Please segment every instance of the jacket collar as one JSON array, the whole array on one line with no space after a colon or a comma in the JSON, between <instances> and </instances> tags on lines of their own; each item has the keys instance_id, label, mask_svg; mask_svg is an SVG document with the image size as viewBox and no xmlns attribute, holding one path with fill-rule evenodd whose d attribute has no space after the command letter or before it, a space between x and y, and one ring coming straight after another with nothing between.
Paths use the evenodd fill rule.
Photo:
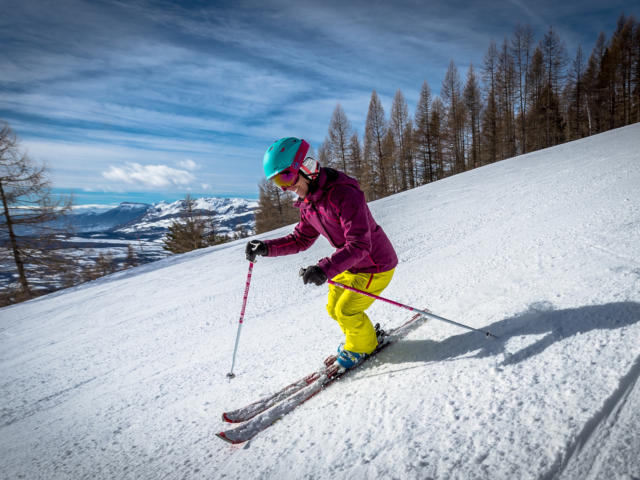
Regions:
<instances>
[{"instance_id":1,"label":"jacket collar","mask_svg":"<svg viewBox=\"0 0 640 480\"><path fill-rule=\"evenodd\" d=\"M328 182L328 173L326 168L321 168L317 178L312 181L309 185L309 191L305 198L298 197L297 201L294 204L294 206L299 207L305 204L310 204L317 203L322 197L325 193L325 188Z\"/></svg>"}]
</instances>

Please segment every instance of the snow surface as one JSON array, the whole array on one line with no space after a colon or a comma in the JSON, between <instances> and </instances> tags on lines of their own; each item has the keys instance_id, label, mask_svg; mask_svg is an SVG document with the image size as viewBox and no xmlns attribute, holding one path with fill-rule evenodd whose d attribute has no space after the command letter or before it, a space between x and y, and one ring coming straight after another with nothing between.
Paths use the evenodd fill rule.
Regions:
<instances>
[{"instance_id":1,"label":"snow surface","mask_svg":"<svg viewBox=\"0 0 640 480\"><path fill-rule=\"evenodd\" d=\"M396 247L401 261L385 296L500 335L499 341L432 320L244 445L231 447L213 435L226 426L219 415L274 391L318 367L325 356L335 351L342 334L324 310L327 287L303 286L296 272L333 251L324 240L297 256L260 259L255 267L233 381L227 381L247 272L243 240L165 259L0 311L0 474L1 478L262 479L396 478L401 479L640 478L640 209L640 124L497 163L372 203L372 211ZM410 313L378 301L368 312L386 327L400 324ZM289 226L259 238L275 237L291 231Z\"/></svg>"}]
</instances>

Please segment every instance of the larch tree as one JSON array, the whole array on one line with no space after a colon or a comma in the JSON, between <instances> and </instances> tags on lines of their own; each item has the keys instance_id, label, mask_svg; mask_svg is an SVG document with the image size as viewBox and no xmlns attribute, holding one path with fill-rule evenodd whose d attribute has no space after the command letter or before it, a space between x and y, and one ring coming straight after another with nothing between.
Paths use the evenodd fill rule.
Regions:
<instances>
[{"instance_id":1,"label":"larch tree","mask_svg":"<svg viewBox=\"0 0 640 480\"><path fill-rule=\"evenodd\" d=\"M465 171L465 146L464 129L466 114L464 104L462 100L461 83L460 76L453 60L450 63L442 83L441 95L447 111L447 127L448 149L453 173L459 173Z\"/></svg>"},{"instance_id":2,"label":"larch tree","mask_svg":"<svg viewBox=\"0 0 640 480\"><path fill-rule=\"evenodd\" d=\"M387 125L384 110L377 93L374 89L372 93L365 124L364 145L364 162L373 174L373 199L381 198L389 194L388 163L386 156L385 139L387 135Z\"/></svg>"},{"instance_id":3,"label":"larch tree","mask_svg":"<svg viewBox=\"0 0 640 480\"><path fill-rule=\"evenodd\" d=\"M348 161L348 143L352 133L352 127L341 105L338 103L333 112L332 118L329 127L327 140L325 143L328 155L330 160L328 166L333 166L349 174L350 172Z\"/></svg>"},{"instance_id":4,"label":"larch tree","mask_svg":"<svg viewBox=\"0 0 640 480\"><path fill-rule=\"evenodd\" d=\"M516 83L516 87L518 106L518 120L517 120L519 136L519 153L526 153L527 138L527 125L526 121L527 111L527 94L528 90L527 75L529 68L534 37L532 28L528 25L523 26L518 24L514 32L511 45L511 50L514 61Z\"/></svg>"},{"instance_id":5,"label":"larch tree","mask_svg":"<svg viewBox=\"0 0 640 480\"><path fill-rule=\"evenodd\" d=\"M293 197L285 192L273 182L264 178L259 185L259 193L258 208L255 215L256 225L256 233L261 233L294 223L300 218L297 209L293 207L294 200Z\"/></svg>"},{"instance_id":6,"label":"larch tree","mask_svg":"<svg viewBox=\"0 0 640 480\"><path fill-rule=\"evenodd\" d=\"M436 177L435 174L436 166L434 161L433 148L433 138L431 128L431 91L427 81L424 81L422 86L420 95L415 114L415 130L414 134L415 146L421 165L421 175L418 177L421 184L425 184L434 181Z\"/></svg>"},{"instance_id":7,"label":"larch tree","mask_svg":"<svg viewBox=\"0 0 640 480\"><path fill-rule=\"evenodd\" d=\"M400 89L398 90L394 97L390 114L389 129L393 137L394 150L392 171L393 193L406 190L415 186L415 178L413 174L413 160L410 153L410 147L411 139L408 127L410 123L407 103Z\"/></svg>"},{"instance_id":8,"label":"larch tree","mask_svg":"<svg viewBox=\"0 0 640 480\"><path fill-rule=\"evenodd\" d=\"M443 132L443 125L445 121L446 114L445 107L439 96L436 96L433 101L431 107L431 115L430 126L432 138L434 161L436 168L436 180L444 178L446 175L445 169L444 152L445 136Z\"/></svg>"},{"instance_id":9,"label":"larch tree","mask_svg":"<svg viewBox=\"0 0 640 480\"><path fill-rule=\"evenodd\" d=\"M472 65L470 65L463 93L464 102L468 115L468 120L469 130L471 137L468 159L468 168L477 168L480 164L480 147L481 143L480 138L480 118L482 107L482 101L479 83Z\"/></svg>"},{"instance_id":10,"label":"larch tree","mask_svg":"<svg viewBox=\"0 0 640 480\"><path fill-rule=\"evenodd\" d=\"M586 110L585 77L585 65L582 48L583 47L579 46L568 74L567 93L567 117L568 139L573 140L582 138L588 135L588 130Z\"/></svg>"},{"instance_id":11,"label":"larch tree","mask_svg":"<svg viewBox=\"0 0 640 480\"><path fill-rule=\"evenodd\" d=\"M492 163L498 160L498 110L496 98L497 94L498 56L497 48L495 43L491 42L490 46L484 58L483 71L483 76L486 92L486 107L484 111L482 119L483 143L483 163Z\"/></svg>"},{"instance_id":12,"label":"larch tree","mask_svg":"<svg viewBox=\"0 0 640 480\"><path fill-rule=\"evenodd\" d=\"M61 238L70 235L70 230L65 223L65 217L71 211L72 198L54 198L46 167L35 162L22 150L18 138L8 124L2 123L0 130L0 199L1 203L0 226L0 243L15 265L19 288L15 291L10 287L3 293L5 304L30 298L37 294L33 287L36 280L40 281L64 276L70 269L74 268L73 261L57 253L61 246Z\"/></svg>"},{"instance_id":13,"label":"larch tree","mask_svg":"<svg viewBox=\"0 0 640 480\"><path fill-rule=\"evenodd\" d=\"M516 85L515 84L515 69L514 62L507 39L505 38L499 53L498 60L498 94L500 134L500 159L510 158L516 155L516 134L514 105Z\"/></svg>"},{"instance_id":14,"label":"larch tree","mask_svg":"<svg viewBox=\"0 0 640 480\"><path fill-rule=\"evenodd\" d=\"M544 101L545 139L545 147L556 145L562 142L564 138L563 133L564 127L560 109L560 97L561 85L564 79L564 70L567 64L565 47L551 26L546 34L545 34L540 46L542 52L546 76Z\"/></svg>"}]
</instances>

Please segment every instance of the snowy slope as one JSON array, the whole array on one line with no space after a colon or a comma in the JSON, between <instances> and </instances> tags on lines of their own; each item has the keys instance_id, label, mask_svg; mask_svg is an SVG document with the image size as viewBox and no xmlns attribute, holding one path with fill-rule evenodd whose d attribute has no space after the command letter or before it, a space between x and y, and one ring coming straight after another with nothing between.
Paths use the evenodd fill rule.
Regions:
<instances>
[{"instance_id":1,"label":"snowy slope","mask_svg":"<svg viewBox=\"0 0 640 480\"><path fill-rule=\"evenodd\" d=\"M640 384L640 128L639 124L495 164L372 203L374 215L396 245L401 264L385 295L501 336L498 342L442 322L429 321L360 369L332 386L244 446L232 447L213 436L222 426L220 412L248 403L315 369L340 341L339 330L324 310L326 287L303 286L297 276L299 267L311 264L332 251L324 240L298 256L260 259L255 268L233 381L227 380L247 270L241 241L173 257L0 311L0 475L4 478L204 478L312 478L493 479L536 478L639 478ZM389 327L401 323L408 313L378 301L370 310L371 317ZM263 236L283 235L290 227Z\"/></svg>"}]
</instances>

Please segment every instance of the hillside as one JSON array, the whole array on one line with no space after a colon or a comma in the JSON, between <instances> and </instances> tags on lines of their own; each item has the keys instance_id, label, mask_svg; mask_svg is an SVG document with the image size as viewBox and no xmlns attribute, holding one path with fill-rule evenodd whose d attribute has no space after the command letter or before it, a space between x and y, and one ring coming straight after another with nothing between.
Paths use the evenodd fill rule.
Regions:
<instances>
[{"instance_id":1,"label":"hillside","mask_svg":"<svg viewBox=\"0 0 640 480\"><path fill-rule=\"evenodd\" d=\"M432 320L244 445L231 447L214 436L223 426L221 412L250 402L314 370L341 340L340 330L324 311L326 287L302 286L297 271L333 251L323 239L297 257L261 258L255 266L233 381L227 381L248 266L244 256L244 240L168 258L0 311L0 470L5 478L257 479L290 478L514 479L519 478L640 478L640 384L640 124L493 164L372 203L372 211L396 247L400 262L386 296L499 335L498 341ZM407 316L406 311L378 302L368 312L386 327L400 324ZM259 236L267 239L290 232L289 227Z\"/></svg>"}]
</instances>

